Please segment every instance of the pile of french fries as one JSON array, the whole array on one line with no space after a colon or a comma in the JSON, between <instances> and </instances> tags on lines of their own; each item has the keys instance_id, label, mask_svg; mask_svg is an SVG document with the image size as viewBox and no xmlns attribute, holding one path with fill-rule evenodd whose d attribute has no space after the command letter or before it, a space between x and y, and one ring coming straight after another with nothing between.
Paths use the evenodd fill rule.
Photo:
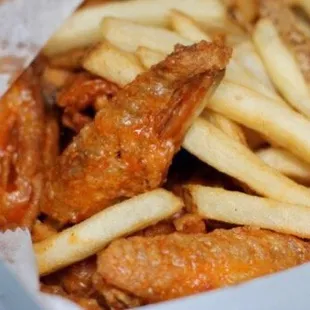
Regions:
<instances>
[{"instance_id":1,"label":"pile of french fries","mask_svg":"<svg viewBox=\"0 0 310 310\"><path fill-rule=\"evenodd\" d=\"M293 56L283 42L272 23L267 19L261 20L256 24L252 37L230 21L221 0L132 0L103 3L84 8L74 14L67 22L50 40L43 51L50 60L54 77L58 69L61 80L65 70L82 68L122 87L134 80L138 75L164 59L173 49L176 44L190 45L201 40L211 41L219 33L225 34L227 43L234 47L233 56L222 82L210 100L205 100L205 110L194 123L186 135L182 147L202 161L250 188L254 194L249 194L212 187L189 185L184 188L191 202L186 204L189 212L198 213L203 218L241 225L250 225L310 239L310 190L307 186L310 182L310 87L306 82ZM132 233L173 215L184 207L184 202L166 190L160 189L134 197L105 210L83 222L34 245L41 274L47 274L94 254L116 238ZM310 11L309 1L299 1L306 10Z\"/></svg>"}]
</instances>

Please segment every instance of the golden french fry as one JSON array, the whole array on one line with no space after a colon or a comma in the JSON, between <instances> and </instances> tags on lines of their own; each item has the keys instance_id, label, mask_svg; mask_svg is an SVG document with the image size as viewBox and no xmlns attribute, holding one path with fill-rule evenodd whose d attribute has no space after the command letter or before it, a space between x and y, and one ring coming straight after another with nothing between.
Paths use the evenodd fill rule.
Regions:
<instances>
[{"instance_id":1,"label":"golden french fry","mask_svg":"<svg viewBox=\"0 0 310 310\"><path fill-rule=\"evenodd\" d=\"M270 147L270 148L263 149L256 152L257 156L261 158L264 162L278 171L296 181L305 184L310 184L310 164L304 162L294 156L294 155L287 151L282 149Z\"/></svg>"},{"instance_id":2,"label":"golden french fry","mask_svg":"<svg viewBox=\"0 0 310 310\"><path fill-rule=\"evenodd\" d=\"M260 57L257 53L253 44L251 41L245 41L235 46L233 52L233 57L238 63L244 67L250 72L251 72L253 76L260 80L264 85L274 92L275 90L273 85L268 74L264 65Z\"/></svg>"},{"instance_id":3,"label":"golden french fry","mask_svg":"<svg viewBox=\"0 0 310 310\"><path fill-rule=\"evenodd\" d=\"M195 20L186 14L185 14L175 9L170 11L171 24L173 29L183 37L187 39L195 42L203 40L210 41L213 39L209 36L207 34L199 25Z\"/></svg>"},{"instance_id":4,"label":"golden french fry","mask_svg":"<svg viewBox=\"0 0 310 310\"><path fill-rule=\"evenodd\" d=\"M134 80L137 75L143 72L143 68L134 54L121 50L117 48L108 42L103 42L94 47L85 58L83 63L83 67L87 70L94 74L98 75L121 86L123 86Z\"/></svg>"},{"instance_id":5,"label":"golden french fry","mask_svg":"<svg viewBox=\"0 0 310 310\"><path fill-rule=\"evenodd\" d=\"M200 118L194 122L194 123L186 135L182 145L186 150L197 157L202 161L222 172L244 183L256 192L264 196L283 202L310 206L310 189L307 188L294 182L267 165L249 149L245 146L235 141L222 132L209 122Z\"/></svg>"},{"instance_id":6,"label":"golden french fry","mask_svg":"<svg viewBox=\"0 0 310 310\"><path fill-rule=\"evenodd\" d=\"M234 46L239 44L249 39L248 35L235 23L233 22L228 18L225 20L219 21L208 19L207 19L202 23L200 23L200 24L202 28L207 34L213 38L215 36L219 35L224 35L226 42L229 46Z\"/></svg>"},{"instance_id":7,"label":"golden french fry","mask_svg":"<svg viewBox=\"0 0 310 310\"><path fill-rule=\"evenodd\" d=\"M309 224L310 218L310 207L293 204L289 204L266 198L257 197L234 191L230 191L219 188L201 186L199 185L190 185L187 188L192 200L193 204L197 206L197 211L199 215L207 219L211 219L241 225L249 225L272 230L283 233L295 235L299 237L306 238L310 238L310 228Z\"/></svg>"},{"instance_id":8,"label":"golden french fry","mask_svg":"<svg viewBox=\"0 0 310 310\"><path fill-rule=\"evenodd\" d=\"M247 88L227 81L222 81L218 88L213 95L208 104L208 108L221 114L237 122L262 134L267 138L276 142L277 145L287 149L299 158L310 163L310 123L305 117L288 107L281 105L277 102Z\"/></svg>"},{"instance_id":9,"label":"golden french fry","mask_svg":"<svg viewBox=\"0 0 310 310\"><path fill-rule=\"evenodd\" d=\"M66 51L74 48L87 46L99 42L101 38L100 23L103 18L108 16L121 18L145 24L157 26L168 26L169 22L168 12L174 8L191 16L202 23L207 20L219 22L226 18L226 11L220 0L151 0L133 0L131 1L113 1L84 8L78 11L70 17L67 21L53 36L48 42L44 50L45 55L52 55Z\"/></svg>"},{"instance_id":10,"label":"golden french fry","mask_svg":"<svg viewBox=\"0 0 310 310\"><path fill-rule=\"evenodd\" d=\"M154 65L165 59L166 55L166 54L147 48L143 46L140 46L136 51L136 55L145 68L148 69Z\"/></svg>"},{"instance_id":11,"label":"golden french fry","mask_svg":"<svg viewBox=\"0 0 310 310\"><path fill-rule=\"evenodd\" d=\"M225 80L236 83L244 86L254 91L256 91L267 97L268 97L278 102L283 105L287 105L283 100L278 94L267 87L259 80L252 75L249 71L233 59L231 59L226 69Z\"/></svg>"},{"instance_id":12,"label":"golden french fry","mask_svg":"<svg viewBox=\"0 0 310 310\"><path fill-rule=\"evenodd\" d=\"M240 125L222 115L210 110L206 109L205 109L203 113L201 115L202 118L207 120L213 125L227 135L232 139L246 146L247 146L247 143L243 130Z\"/></svg>"},{"instance_id":13,"label":"golden french fry","mask_svg":"<svg viewBox=\"0 0 310 310\"><path fill-rule=\"evenodd\" d=\"M254 43L262 58L269 74L272 80L279 90L291 105L297 110L306 116L310 118L310 90L296 61L293 54L289 50L282 41L277 31L272 22L268 19L261 19L256 25L254 30L253 37Z\"/></svg>"},{"instance_id":14,"label":"golden french fry","mask_svg":"<svg viewBox=\"0 0 310 310\"><path fill-rule=\"evenodd\" d=\"M51 66L67 69L72 70L81 68L83 59L86 54L87 54L88 50L88 48L75 48L77 49L70 50L64 53L59 54L51 57L48 60Z\"/></svg>"},{"instance_id":15,"label":"golden french fry","mask_svg":"<svg viewBox=\"0 0 310 310\"><path fill-rule=\"evenodd\" d=\"M171 216L183 207L182 201L171 193L163 189L158 189L137 196L108 208L100 212L88 219L34 245L35 252L39 268L40 275L44 275L53 272L92 255L103 249L111 241L122 236L127 235L151 225Z\"/></svg>"},{"instance_id":16,"label":"golden french fry","mask_svg":"<svg viewBox=\"0 0 310 310\"><path fill-rule=\"evenodd\" d=\"M101 31L104 38L116 46L126 51L133 52L140 46L144 46L148 48L160 51L160 52L169 53L173 51L175 45L179 43L185 45L190 45L192 42L167 29L156 27L143 25L129 21L124 20L117 18L105 18L102 22L101 27Z\"/></svg>"}]
</instances>

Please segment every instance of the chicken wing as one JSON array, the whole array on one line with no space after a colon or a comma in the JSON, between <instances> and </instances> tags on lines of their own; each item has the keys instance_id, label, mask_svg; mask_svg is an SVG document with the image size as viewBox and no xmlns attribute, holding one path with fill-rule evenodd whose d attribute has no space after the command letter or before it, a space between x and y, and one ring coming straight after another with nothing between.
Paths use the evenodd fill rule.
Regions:
<instances>
[{"instance_id":1,"label":"chicken wing","mask_svg":"<svg viewBox=\"0 0 310 310\"><path fill-rule=\"evenodd\" d=\"M236 228L229 230L218 229L208 234L194 234L190 235L175 233L167 236L145 237L133 237L115 241L98 256L96 277L100 276L107 283L143 299L147 303L167 300L238 283L304 263L310 260L310 244L288 235L284 235L264 230L247 228Z\"/></svg>"},{"instance_id":2,"label":"chicken wing","mask_svg":"<svg viewBox=\"0 0 310 310\"><path fill-rule=\"evenodd\" d=\"M178 46L175 51L162 62L153 67L117 93L110 104L104 105L97 114L93 122L85 126L61 156L56 164L49 172L40 204L43 212L62 223L76 223L121 200L150 190L159 187L164 181L173 156L179 149L183 138L192 121L201 111L203 107L202 103L206 93L211 92L221 79L226 65L231 55L231 49L220 44L203 42L188 47Z\"/></svg>"},{"instance_id":3,"label":"chicken wing","mask_svg":"<svg viewBox=\"0 0 310 310\"><path fill-rule=\"evenodd\" d=\"M43 166L43 149L45 135L44 120L44 107L39 88L38 82L30 68L17 81L13 86L0 101L0 228L11 228L17 226L29 226L33 223L38 211L38 202L41 191L41 174Z\"/></svg>"},{"instance_id":4,"label":"chicken wing","mask_svg":"<svg viewBox=\"0 0 310 310\"><path fill-rule=\"evenodd\" d=\"M95 104L96 99L100 96L109 99L117 93L118 87L114 84L97 77L92 76L89 74L82 73L73 77L59 94L57 100L57 104L64 109L63 121L64 125L78 132L88 123L92 120L90 117L81 113L84 110L88 107Z\"/></svg>"}]
</instances>

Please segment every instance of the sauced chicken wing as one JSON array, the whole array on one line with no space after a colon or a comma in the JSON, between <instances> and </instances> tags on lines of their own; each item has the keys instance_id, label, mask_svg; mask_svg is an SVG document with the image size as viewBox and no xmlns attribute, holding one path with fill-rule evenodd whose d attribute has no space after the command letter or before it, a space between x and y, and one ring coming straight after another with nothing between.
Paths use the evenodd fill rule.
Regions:
<instances>
[{"instance_id":1,"label":"sauced chicken wing","mask_svg":"<svg viewBox=\"0 0 310 310\"><path fill-rule=\"evenodd\" d=\"M61 156L56 164L48 173L45 186L40 205L43 212L62 223L76 223L86 218L120 200L159 187L164 181L173 156L179 149L183 138L192 121L201 111L203 107L202 102L207 92L211 92L221 79L226 65L231 55L231 49L219 44L203 42L188 47L178 46L175 51L163 61L135 79L134 81L118 92L114 98L98 112L93 122L85 126Z\"/></svg>"},{"instance_id":2,"label":"sauced chicken wing","mask_svg":"<svg viewBox=\"0 0 310 310\"><path fill-rule=\"evenodd\" d=\"M86 73L82 73L73 77L59 94L57 100L58 105L64 108L63 121L64 125L78 132L88 123L91 121L91 118L80 113L88 107L95 104L96 100L99 96L105 98L109 99L117 93L118 87L112 83Z\"/></svg>"},{"instance_id":3,"label":"sauced chicken wing","mask_svg":"<svg viewBox=\"0 0 310 310\"><path fill-rule=\"evenodd\" d=\"M41 192L41 175L43 164L45 131L44 124L44 108L40 93L38 82L30 68L18 80L8 92L0 101L0 227L5 228L17 226L30 226L33 222L37 214L39 197Z\"/></svg>"},{"instance_id":4,"label":"sauced chicken wing","mask_svg":"<svg viewBox=\"0 0 310 310\"><path fill-rule=\"evenodd\" d=\"M208 234L192 234L192 235L176 233L167 236L145 237L133 237L115 241L99 255L97 263L98 267L97 274L107 283L141 298L146 302L157 302L235 284L304 263L310 260L310 245L294 237L263 230L246 228L236 228L229 230L218 229Z\"/></svg>"}]
</instances>

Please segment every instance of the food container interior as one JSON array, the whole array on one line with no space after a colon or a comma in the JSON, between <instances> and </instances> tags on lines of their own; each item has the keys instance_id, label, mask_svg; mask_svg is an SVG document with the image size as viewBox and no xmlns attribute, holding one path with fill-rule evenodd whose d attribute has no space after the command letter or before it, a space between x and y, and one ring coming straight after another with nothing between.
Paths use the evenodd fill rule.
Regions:
<instances>
[{"instance_id":1,"label":"food container interior","mask_svg":"<svg viewBox=\"0 0 310 310\"><path fill-rule=\"evenodd\" d=\"M308 0L247 0L92 0L84 1L72 0L57 9L52 1L36 23L23 22L22 31L12 29L13 38L0 53L0 92L11 86L0 100L0 249L0 257L22 282L17 292L43 308L71 310L144 309L155 310L192 309L310 309L307 284L310 273L310 8ZM18 4L13 14L21 13L26 2L14 0ZM7 306L1 296L11 292L0 289L0 310ZM20 55L6 55L15 44ZM0 17L7 14L2 9L8 2L0 0ZM38 24L45 15L47 24L39 31ZM30 289L25 284L28 273L32 275ZM1 57L11 61L9 66L2 66ZM27 44L20 43L24 36L28 38ZM31 44L31 33L36 37Z\"/></svg>"}]
</instances>

